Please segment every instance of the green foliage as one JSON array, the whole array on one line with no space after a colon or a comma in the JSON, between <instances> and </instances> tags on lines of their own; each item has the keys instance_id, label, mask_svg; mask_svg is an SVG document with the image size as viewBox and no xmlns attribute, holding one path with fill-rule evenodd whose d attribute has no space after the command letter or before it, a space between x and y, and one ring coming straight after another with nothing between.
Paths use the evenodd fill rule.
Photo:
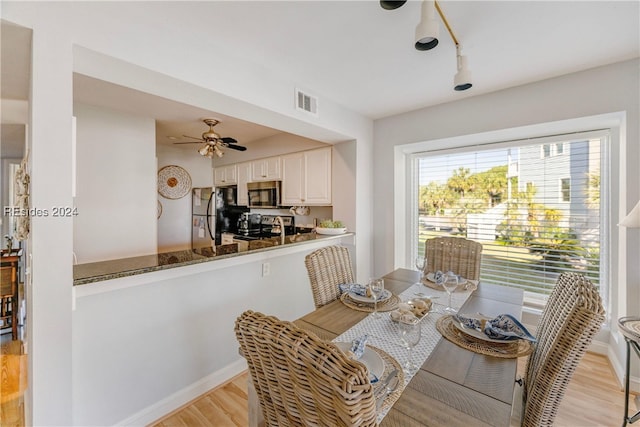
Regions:
<instances>
[{"instance_id":1,"label":"green foliage","mask_svg":"<svg viewBox=\"0 0 640 427\"><path fill-rule=\"evenodd\" d=\"M337 220L333 221L328 219L321 221L321 222L319 226L321 228L344 228L343 222L339 220Z\"/></svg>"}]
</instances>

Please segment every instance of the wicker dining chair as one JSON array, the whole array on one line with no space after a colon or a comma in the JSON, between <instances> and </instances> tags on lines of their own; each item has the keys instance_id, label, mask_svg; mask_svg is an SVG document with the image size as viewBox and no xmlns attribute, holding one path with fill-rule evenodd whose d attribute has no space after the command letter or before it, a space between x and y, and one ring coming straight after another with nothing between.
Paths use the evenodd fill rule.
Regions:
<instances>
[{"instance_id":1,"label":"wicker dining chair","mask_svg":"<svg viewBox=\"0 0 640 427\"><path fill-rule=\"evenodd\" d=\"M301 329L290 322L280 320L248 309L236 320L235 331L241 352L247 361L251 380L255 389L266 426L377 426L376 402L366 366L349 358L335 345Z\"/></svg>"},{"instance_id":2,"label":"wicker dining chair","mask_svg":"<svg viewBox=\"0 0 640 427\"><path fill-rule=\"evenodd\" d=\"M442 271L452 271L456 274L468 279L475 280L479 280L480 274L481 257L483 246L477 242L463 238L455 237L437 237L425 240L425 257L428 263L427 268L429 272Z\"/></svg>"},{"instance_id":3,"label":"wicker dining chair","mask_svg":"<svg viewBox=\"0 0 640 427\"><path fill-rule=\"evenodd\" d=\"M305 264L308 274L312 291L315 307L318 308L331 302L339 298L340 292L338 285L354 282L354 276L352 268L351 258L347 248L342 246L335 245L318 249L312 252L305 257Z\"/></svg>"},{"instance_id":4,"label":"wicker dining chair","mask_svg":"<svg viewBox=\"0 0 640 427\"><path fill-rule=\"evenodd\" d=\"M537 345L527 362L522 391L521 425L527 427L552 426L559 406L571 378L580 360L583 356L592 340L599 330L605 319L601 298L596 287L583 275L576 273L563 273L559 278L548 300L537 327Z\"/></svg>"}]
</instances>

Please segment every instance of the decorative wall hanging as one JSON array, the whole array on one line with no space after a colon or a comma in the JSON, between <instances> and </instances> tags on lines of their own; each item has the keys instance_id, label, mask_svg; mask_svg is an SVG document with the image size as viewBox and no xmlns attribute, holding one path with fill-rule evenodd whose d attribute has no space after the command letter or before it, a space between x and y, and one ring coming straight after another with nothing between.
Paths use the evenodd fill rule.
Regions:
<instances>
[{"instance_id":1,"label":"decorative wall hanging","mask_svg":"<svg viewBox=\"0 0 640 427\"><path fill-rule=\"evenodd\" d=\"M29 212L29 195L30 177L27 172L28 160L28 150L15 173L15 203L21 212ZM27 213L17 216L16 221L16 229L12 236L19 241L28 239L30 229L30 217Z\"/></svg>"},{"instance_id":2,"label":"decorative wall hanging","mask_svg":"<svg viewBox=\"0 0 640 427\"><path fill-rule=\"evenodd\" d=\"M191 189L191 177L185 169L175 165L169 165L160 169L158 173L158 190L159 194L168 199L178 199L183 197L189 193Z\"/></svg>"},{"instance_id":3,"label":"decorative wall hanging","mask_svg":"<svg viewBox=\"0 0 640 427\"><path fill-rule=\"evenodd\" d=\"M157 218L159 219L161 216L163 207L162 206L161 202L158 199L157 204Z\"/></svg>"}]
</instances>

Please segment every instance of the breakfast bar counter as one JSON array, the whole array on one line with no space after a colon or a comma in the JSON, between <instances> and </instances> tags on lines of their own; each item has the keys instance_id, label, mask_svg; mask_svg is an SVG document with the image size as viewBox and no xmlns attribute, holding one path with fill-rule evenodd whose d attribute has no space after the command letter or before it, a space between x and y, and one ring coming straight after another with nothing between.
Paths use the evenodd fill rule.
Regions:
<instances>
[{"instance_id":1,"label":"breakfast bar counter","mask_svg":"<svg viewBox=\"0 0 640 427\"><path fill-rule=\"evenodd\" d=\"M170 252L74 265L74 286L82 285L143 274L163 270L245 256L257 253L279 250L288 247L307 245L311 243L328 240L340 239L346 236L353 236L355 233L347 233L339 235L323 235L314 232L286 236L283 245L279 237L268 239L257 240L258 245L251 245L247 251L239 251L237 243L222 245L218 245L214 248L205 248Z\"/></svg>"}]
</instances>

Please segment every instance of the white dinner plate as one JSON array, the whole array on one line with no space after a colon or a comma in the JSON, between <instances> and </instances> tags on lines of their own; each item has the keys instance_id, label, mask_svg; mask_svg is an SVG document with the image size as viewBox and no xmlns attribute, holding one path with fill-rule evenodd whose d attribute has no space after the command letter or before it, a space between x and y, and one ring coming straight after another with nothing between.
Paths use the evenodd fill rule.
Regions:
<instances>
[{"instance_id":1,"label":"white dinner plate","mask_svg":"<svg viewBox=\"0 0 640 427\"><path fill-rule=\"evenodd\" d=\"M378 379L382 378L384 371L384 362L380 355L375 351L367 347L362 357L358 361L363 363L368 369L370 374L375 375ZM334 342L345 354L351 349L352 343L348 342Z\"/></svg>"},{"instance_id":2,"label":"white dinner plate","mask_svg":"<svg viewBox=\"0 0 640 427\"><path fill-rule=\"evenodd\" d=\"M489 337L483 332L473 329L464 327L460 322L453 318L452 321L454 326L460 331L465 334L480 340L490 342L506 344L507 343L512 342L512 340L503 340L493 339Z\"/></svg>"},{"instance_id":3,"label":"white dinner plate","mask_svg":"<svg viewBox=\"0 0 640 427\"><path fill-rule=\"evenodd\" d=\"M366 296L362 296L352 292L349 292L349 296L352 300L360 302L369 303L373 304L374 303L374 299L370 297ZM382 294L378 302L382 302L388 300L392 295L391 291L385 289Z\"/></svg>"},{"instance_id":4,"label":"white dinner plate","mask_svg":"<svg viewBox=\"0 0 640 427\"><path fill-rule=\"evenodd\" d=\"M435 279L435 275L433 272L429 272L426 276L426 279L433 283L436 283ZM467 279L463 278L462 279L460 276L458 285L464 285L467 283Z\"/></svg>"}]
</instances>

